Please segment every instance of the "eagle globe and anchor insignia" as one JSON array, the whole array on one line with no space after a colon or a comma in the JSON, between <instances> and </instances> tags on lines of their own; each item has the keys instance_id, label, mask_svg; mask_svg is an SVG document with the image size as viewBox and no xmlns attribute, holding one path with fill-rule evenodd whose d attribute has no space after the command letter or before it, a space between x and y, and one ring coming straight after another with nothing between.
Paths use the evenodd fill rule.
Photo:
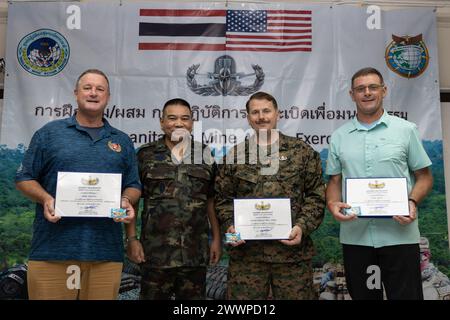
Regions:
<instances>
[{"instance_id":1,"label":"eagle globe and anchor insignia","mask_svg":"<svg viewBox=\"0 0 450 320\"><path fill-rule=\"evenodd\" d=\"M48 29L39 29L27 35L20 40L17 49L17 57L20 64L26 71L34 75L41 76L52 76L63 70L69 60L70 52L69 45L66 39L58 32Z\"/></svg>"},{"instance_id":2,"label":"eagle globe and anchor insignia","mask_svg":"<svg viewBox=\"0 0 450 320\"><path fill-rule=\"evenodd\" d=\"M236 72L236 62L231 56L225 55L216 59L214 65L214 71L205 73L205 74L198 73L198 70L201 64L194 64L187 69L186 76L188 87L195 93L202 96L246 96L254 93L262 87L265 75L262 68L258 65L251 64L254 72L248 74L240 72ZM248 77L252 77L255 77L253 83L246 86L242 84L241 80ZM207 79L204 81L210 81L202 85L198 83L196 78L202 77Z\"/></svg>"},{"instance_id":3,"label":"eagle globe and anchor insignia","mask_svg":"<svg viewBox=\"0 0 450 320\"><path fill-rule=\"evenodd\" d=\"M393 41L386 47L385 57L388 67L394 72L403 77L410 78L414 78L420 76L427 68L429 60L429 56L427 48L423 40L422 34L420 34L412 37L408 36L400 36L392 35Z\"/></svg>"}]
</instances>

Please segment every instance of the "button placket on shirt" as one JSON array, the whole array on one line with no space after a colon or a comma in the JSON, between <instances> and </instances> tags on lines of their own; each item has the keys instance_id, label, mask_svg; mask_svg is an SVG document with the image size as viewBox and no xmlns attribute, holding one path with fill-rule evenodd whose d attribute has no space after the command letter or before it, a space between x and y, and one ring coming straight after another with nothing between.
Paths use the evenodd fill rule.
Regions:
<instances>
[{"instance_id":1,"label":"button placket on shirt","mask_svg":"<svg viewBox=\"0 0 450 320\"><path fill-rule=\"evenodd\" d=\"M186 175L187 170L186 166L182 163L181 163L177 165L176 165L174 169L176 172L176 184L178 185L182 183L183 179L183 175ZM181 225L179 230L180 232L180 244L181 258L183 262L183 263L188 260L184 247L184 237L183 230L185 230L185 226ZM183 222L180 223L184 224L185 219L182 219ZM183 190L180 188L178 188L178 190ZM179 198L178 201L180 200Z\"/></svg>"},{"instance_id":2,"label":"button placket on shirt","mask_svg":"<svg viewBox=\"0 0 450 320\"><path fill-rule=\"evenodd\" d=\"M376 150L377 148L376 141L372 135L371 135L369 130L364 132L364 141L365 147L364 145L365 155L365 172L367 177L373 176L373 173ZM376 220L372 218L368 220L368 229L373 245L376 241Z\"/></svg>"},{"instance_id":3,"label":"button placket on shirt","mask_svg":"<svg viewBox=\"0 0 450 320\"><path fill-rule=\"evenodd\" d=\"M368 131L367 132L366 130L364 139L365 145L365 170L366 176L371 176L373 173L373 163L374 159L373 157L374 153L373 142L371 137Z\"/></svg>"}]
</instances>

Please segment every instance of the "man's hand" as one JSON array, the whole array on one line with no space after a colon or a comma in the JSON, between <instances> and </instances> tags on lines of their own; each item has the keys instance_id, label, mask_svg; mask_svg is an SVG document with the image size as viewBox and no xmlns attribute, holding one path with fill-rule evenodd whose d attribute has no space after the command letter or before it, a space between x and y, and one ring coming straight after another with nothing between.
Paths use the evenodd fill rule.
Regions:
<instances>
[{"instance_id":1,"label":"man's hand","mask_svg":"<svg viewBox=\"0 0 450 320\"><path fill-rule=\"evenodd\" d=\"M52 223L55 223L61 219L61 216L57 216L55 210L55 201L54 197L49 194L36 180L26 180L22 181L16 182L16 186L17 190L21 191L24 195L33 201L41 204L43 208L43 215L46 220Z\"/></svg>"},{"instance_id":2,"label":"man's hand","mask_svg":"<svg viewBox=\"0 0 450 320\"><path fill-rule=\"evenodd\" d=\"M49 197L43 204L44 213L44 217L50 222L55 223L61 219L61 216L57 216L55 212L55 201L53 197Z\"/></svg>"},{"instance_id":3,"label":"man's hand","mask_svg":"<svg viewBox=\"0 0 450 320\"><path fill-rule=\"evenodd\" d=\"M328 201L328 208L330 212L337 221L341 222L345 221L349 221L357 219L357 215L354 214L346 215L342 213L342 209L347 208L351 208L351 206L346 203L336 201L334 202L330 201L329 203Z\"/></svg>"},{"instance_id":4,"label":"man's hand","mask_svg":"<svg viewBox=\"0 0 450 320\"><path fill-rule=\"evenodd\" d=\"M131 222L135 217L135 211L133 206L130 201L127 197L122 197L121 202L121 207L124 209L126 209L127 216L124 218L114 218L112 219L116 222L122 222L127 224Z\"/></svg>"},{"instance_id":5,"label":"man's hand","mask_svg":"<svg viewBox=\"0 0 450 320\"><path fill-rule=\"evenodd\" d=\"M228 243L228 245L235 247L241 245L245 243L245 240L239 240L239 241ZM235 226L231 226L227 229L227 233L236 233L236 231L234 227Z\"/></svg>"},{"instance_id":6,"label":"man's hand","mask_svg":"<svg viewBox=\"0 0 450 320\"><path fill-rule=\"evenodd\" d=\"M394 221L395 220L402 225L407 225L413 222L417 217L417 208L414 202L410 201L409 202L409 216L393 216Z\"/></svg>"},{"instance_id":7,"label":"man's hand","mask_svg":"<svg viewBox=\"0 0 450 320\"><path fill-rule=\"evenodd\" d=\"M326 191L327 207L331 214L333 215L334 219L340 222L350 221L358 218L355 214L346 215L342 212L344 208L351 208L351 206L346 203L340 201L342 198L342 189L341 191L342 183L342 174L337 174L335 175L331 175L328 183Z\"/></svg>"},{"instance_id":8,"label":"man's hand","mask_svg":"<svg viewBox=\"0 0 450 320\"><path fill-rule=\"evenodd\" d=\"M127 243L127 255L130 260L135 263L139 264L143 262L145 262L145 257L142 245L139 240L135 239L136 240L132 240Z\"/></svg>"},{"instance_id":9,"label":"man's hand","mask_svg":"<svg viewBox=\"0 0 450 320\"><path fill-rule=\"evenodd\" d=\"M278 240L282 243L289 246L297 245L301 243L302 237L302 231L300 227L296 225L292 228L289 238L289 240Z\"/></svg>"}]
</instances>

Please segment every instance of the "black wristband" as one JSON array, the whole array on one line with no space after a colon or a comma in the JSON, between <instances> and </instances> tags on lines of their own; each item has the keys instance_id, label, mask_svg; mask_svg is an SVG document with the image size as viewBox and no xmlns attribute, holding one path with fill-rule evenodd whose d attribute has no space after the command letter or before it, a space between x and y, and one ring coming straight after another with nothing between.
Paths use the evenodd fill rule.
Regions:
<instances>
[{"instance_id":1,"label":"black wristband","mask_svg":"<svg viewBox=\"0 0 450 320\"><path fill-rule=\"evenodd\" d=\"M416 200L412 198L409 198L408 200L414 203L417 208L418 204Z\"/></svg>"}]
</instances>

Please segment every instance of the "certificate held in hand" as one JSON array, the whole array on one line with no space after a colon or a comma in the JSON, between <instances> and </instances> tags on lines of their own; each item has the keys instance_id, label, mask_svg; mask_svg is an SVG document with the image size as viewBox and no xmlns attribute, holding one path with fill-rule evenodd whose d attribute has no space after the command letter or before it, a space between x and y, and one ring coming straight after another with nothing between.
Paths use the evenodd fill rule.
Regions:
<instances>
[{"instance_id":1,"label":"certificate held in hand","mask_svg":"<svg viewBox=\"0 0 450 320\"><path fill-rule=\"evenodd\" d=\"M268 199L234 199L234 224L236 231L240 233L241 240L275 240L288 239L292 228L291 211L291 204L289 198L272 198Z\"/></svg>"},{"instance_id":2,"label":"certificate held in hand","mask_svg":"<svg viewBox=\"0 0 450 320\"><path fill-rule=\"evenodd\" d=\"M361 217L381 217L404 216L409 216L409 211L407 185L406 178L346 178L345 182L346 198L345 202L352 207L345 210L345 214L355 214Z\"/></svg>"},{"instance_id":3,"label":"certificate held in hand","mask_svg":"<svg viewBox=\"0 0 450 320\"><path fill-rule=\"evenodd\" d=\"M120 208L121 202L121 184L122 174L93 173L71 172L58 172L56 197L55 206L56 215L64 217L111 217L111 212L116 209Z\"/></svg>"}]
</instances>

